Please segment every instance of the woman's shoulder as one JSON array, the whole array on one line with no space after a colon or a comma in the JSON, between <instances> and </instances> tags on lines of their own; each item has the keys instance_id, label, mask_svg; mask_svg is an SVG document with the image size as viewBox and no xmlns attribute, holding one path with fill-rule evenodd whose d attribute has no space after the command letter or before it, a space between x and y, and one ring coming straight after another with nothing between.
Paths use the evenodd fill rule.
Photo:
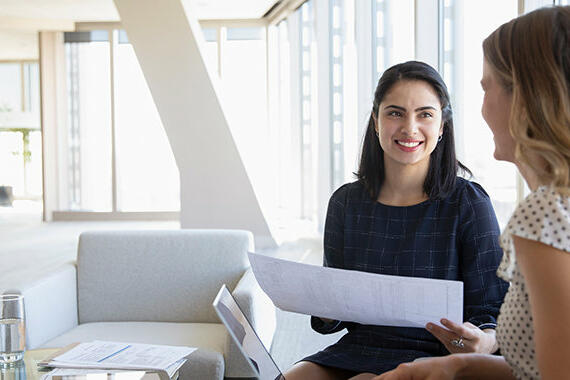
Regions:
<instances>
[{"instance_id":1,"label":"woman's shoulder","mask_svg":"<svg viewBox=\"0 0 570 380\"><path fill-rule=\"evenodd\" d=\"M466 200L468 203L475 202L489 202L490 199L488 194L480 184L476 182L460 177L457 177L455 186L453 190L448 197L452 201L456 201L464 203Z\"/></svg>"},{"instance_id":2,"label":"woman's shoulder","mask_svg":"<svg viewBox=\"0 0 570 380\"><path fill-rule=\"evenodd\" d=\"M536 190L529 194L516 208L511 218L507 227L509 233L529 239L544 243L565 251L570 252L570 195L553 187L547 186L541 186Z\"/></svg>"},{"instance_id":3,"label":"woman's shoulder","mask_svg":"<svg viewBox=\"0 0 570 380\"><path fill-rule=\"evenodd\" d=\"M457 177L455 186L455 190L467 196L474 198L489 198L489 195L481 185L476 182L466 179L462 177Z\"/></svg>"},{"instance_id":4,"label":"woman's shoulder","mask_svg":"<svg viewBox=\"0 0 570 380\"><path fill-rule=\"evenodd\" d=\"M344 204L348 200L355 200L366 199L367 195L369 199L369 197L364 185L361 181L356 181L354 182L346 183L333 192L330 200L343 201Z\"/></svg>"}]
</instances>

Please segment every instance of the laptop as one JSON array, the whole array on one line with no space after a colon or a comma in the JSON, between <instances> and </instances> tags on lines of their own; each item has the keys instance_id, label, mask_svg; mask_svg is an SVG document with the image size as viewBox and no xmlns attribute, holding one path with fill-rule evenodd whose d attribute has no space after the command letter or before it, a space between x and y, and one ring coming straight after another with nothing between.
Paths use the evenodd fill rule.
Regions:
<instances>
[{"instance_id":1,"label":"laptop","mask_svg":"<svg viewBox=\"0 0 570 380\"><path fill-rule=\"evenodd\" d=\"M214 308L236 344L246 359L252 369L257 375L260 380L286 380L282 373L245 316L237 303L225 285L222 285L213 303Z\"/></svg>"}]
</instances>

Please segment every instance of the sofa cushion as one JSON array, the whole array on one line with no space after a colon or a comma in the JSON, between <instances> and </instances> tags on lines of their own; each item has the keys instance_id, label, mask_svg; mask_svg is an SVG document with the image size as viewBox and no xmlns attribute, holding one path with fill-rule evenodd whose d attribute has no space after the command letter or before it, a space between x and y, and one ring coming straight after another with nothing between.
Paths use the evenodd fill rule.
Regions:
<instances>
[{"instance_id":1,"label":"sofa cushion","mask_svg":"<svg viewBox=\"0 0 570 380\"><path fill-rule=\"evenodd\" d=\"M188 230L146 231L92 231L81 234L79 242L77 283L79 323L127 321L144 321L218 323L218 319L211 304L223 282L232 291L248 267L247 251L254 248L251 232L235 230Z\"/></svg>"},{"instance_id":2,"label":"sofa cushion","mask_svg":"<svg viewBox=\"0 0 570 380\"><path fill-rule=\"evenodd\" d=\"M225 370L223 353L229 337L223 324L205 323L173 323L151 322L97 322L83 324L45 343L41 348L53 348L62 347L75 342L86 342L94 340L125 341L123 342L174 345L181 345L193 347L199 347L199 349L190 355L188 360L180 370L180 380L206 379L223 379Z\"/></svg>"}]
</instances>

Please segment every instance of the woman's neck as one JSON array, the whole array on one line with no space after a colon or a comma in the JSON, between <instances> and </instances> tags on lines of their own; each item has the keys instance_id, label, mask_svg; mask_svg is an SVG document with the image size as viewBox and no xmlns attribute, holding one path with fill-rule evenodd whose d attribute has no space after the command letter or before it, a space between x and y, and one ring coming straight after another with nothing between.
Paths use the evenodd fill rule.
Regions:
<instances>
[{"instance_id":1,"label":"woman's neck","mask_svg":"<svg viewBox=\"0 0 570 380\"><path fill-rule=\"evenodd\" d=\"M420 203L428 199L428 197L423 188L429 166L429 161L416 164L417 165L403 165L385 160L385 178L381 188L377 201L383 204L394 206L408 206Z\"/></svg>"},{"instance_id":2,"label":"woman's neck","mask_svg":"<svg viewBox=\"0 0 570 380\"><path fill-rule=\"evenodd\" d=\"M527 185L531 191L535 191L541 184L539 178L534 172L531 168L523 163L515 162L516 165L523 178L527 184Z\"/></svg>"}]
</instances>

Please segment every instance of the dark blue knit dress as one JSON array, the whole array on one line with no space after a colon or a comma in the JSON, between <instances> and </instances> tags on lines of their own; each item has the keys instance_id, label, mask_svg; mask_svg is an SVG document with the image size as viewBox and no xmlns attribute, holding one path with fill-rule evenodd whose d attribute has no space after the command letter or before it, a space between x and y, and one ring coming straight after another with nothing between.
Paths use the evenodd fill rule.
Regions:
<instances>
[{"instance_id":1,"label":"dark blue knit dress","mask_svg":"<svg viewBox=\"0 0 570 380\"><path fill-rule=\"evenodd\" d=\"M509 284L497 277L496 272L502 256L502 251L499 245L499 229L489 197L480 185L457 177L455 188L447 198L436 200L428 200L416 205L403 207L387 206L372 200L362 184L358 182L347 184L338 189L331 197L328 208L324 236L324 266L392 275L420 277L464 281L464 319L481 328L494 328L499 310ZM446 355L448 351L436 338L424 329L365 325L345 322L324 323L314 316L311 320L312 328L323 334L337 332L347 327L348 332L335 344L317 353L302 359L323 365L350 370L356 373L369 372L379 374L394 368L399 364L421 357Z\"/></svg>"}]
</instances>

